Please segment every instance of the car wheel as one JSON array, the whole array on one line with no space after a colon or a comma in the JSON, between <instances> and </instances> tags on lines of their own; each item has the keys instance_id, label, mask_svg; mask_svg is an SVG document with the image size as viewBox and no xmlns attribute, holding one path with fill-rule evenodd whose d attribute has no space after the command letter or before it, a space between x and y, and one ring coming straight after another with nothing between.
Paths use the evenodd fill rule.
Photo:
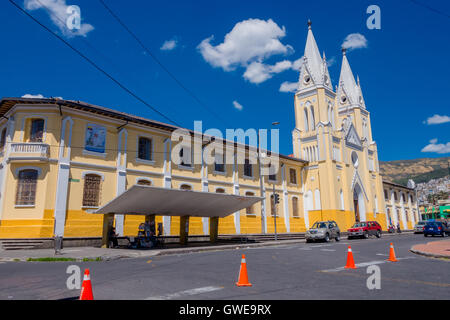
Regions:
<instances>
[{"instance_id":1,"label":"car wheel","mask_svg":"<svg viewBox=\"0 0 450 320\"><path fill-rule=\"evenodd\" d=\"M337 242L340 241L340 233L338 233L335 239Z\"/></svg>"},{"instance_id":2,"label":"car wheel","mask_svg":"<svg viewBox=\"0 0 450 320\"><path fill-rule=\"evenodd\" d=\"M306 243L311 243L312 241L310 239L306 239Z\"/></svg>"},{"instance_id":3,"label":"car wheel","mask_svg":"<svg viewBox=\"0 0 450 320\"><path fill-rule=\"evenodd\" d=\"M353 237L349 236L346 238L349 240L353 239Z\"/></svg>"},{"instance_id":4,"label":"car wheel","mask_svg":"<svg viewBox=\"0 0 450 320\"><path fill-rule=\"evenodd\" d=\"M428 234L424 234L424 237L428 237Z\"/></svg>"},{"instance_id":5,"label":"car wheel","mask_svg":"<svg viewBox=\"0 0 450 320\"><path fill-rule=\"evenodd\" d=\"M376 234L376 236L377 238L381 238L381 232L378 230Z\"/></svg>"},{"instance_id":6,"label":"car wheel","mask_svg":"<svg viewBox=\"0 0 450 320\"><path fill-rule=\"evenodd\" d=\"M330 241L329 234L327 233L324 239L326 241L324 242L329 242Z\"/></svg>"},{"instance_id":7,"label":"car wheel","mask_svg":"<svg viewBox=\"0 0 450 320\"><path fill-rule=\"evenodd\" d=\"M366 240L367 239L369 238L369 235L366 231L363 236Z\"/></svg>"}]
</instances>

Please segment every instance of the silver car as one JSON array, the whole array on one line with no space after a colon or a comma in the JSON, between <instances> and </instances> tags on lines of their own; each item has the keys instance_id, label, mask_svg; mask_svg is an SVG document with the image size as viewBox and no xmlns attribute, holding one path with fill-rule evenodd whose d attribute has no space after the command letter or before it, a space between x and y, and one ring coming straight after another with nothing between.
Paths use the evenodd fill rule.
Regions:
<instances>
[{"instance_id":1,"label":"silver car","mask_svg":"<svg viewBox=\"0 0 450 320\"><path fill-rule=\"evenodd\" d=\"M339 241L341 236L339 227L335 221L321 221L319 222L315 222L311 228L307 231L305 236L306 242L310 242L318 240L323 240L328 243L332 239Z\"/></svg>"},{"instance_id":2,"label":"silver car","mask_svg":"<svg viewBox=\"0 0 450 320\"><path fill-rule=\"evenodd\" d=\"M423 228L426 224L426 221L421 221L417 222L414 228L414 232L415 234L419 233L423 233Z\"/></svg>"}]
</instances>

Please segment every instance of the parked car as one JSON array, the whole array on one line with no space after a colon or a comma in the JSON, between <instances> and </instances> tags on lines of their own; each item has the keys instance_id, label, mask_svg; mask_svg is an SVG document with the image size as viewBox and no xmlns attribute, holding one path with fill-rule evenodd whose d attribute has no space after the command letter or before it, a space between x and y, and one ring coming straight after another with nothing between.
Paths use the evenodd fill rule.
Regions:
<instances>
[{"instance_id":1,"label":"parked car","mask_svg":"<svg viewBox=\"0 0 450 320\"><path fill-rule=\"evenodd\" d=\"M419 233L423 233L423 229L427 222L425 221L421 221L417 222L414 228L414 232L415 234Z\"/></svg>"},{"instance_id":2,"label":"parked car","mask_svg":"<svg viewBox=\"0 0 450 320\"><path fill-rule=\"evenodd\" d=\"M348 230L348 239L351 239L356 237L367 238L372 235L377 236L375 237L380 238L382 233L382 229L379 223L375 221L369 221L365 222L357 222L349 229Z\"/></svg>"},{"instance_id":3,"label":"parked car","mask_svg":"<svg viewBox=\"0 0 450 320\"><path fill-rule=\"evenodd\" d=\"M435 222L427 222L423 228L423 232L425 237L429 235L433 236L438 235L445 237L445 235L450 235L450 230L447 225L446 226L443 222L437 221L433 221Z\"/></svg>"},{"instance_id":4,"label":"parked car","mask_svg":"<svg viewBox=\"0 0 450 320\"><path fill-rule=\"evenodd\" d=\"M331 239L335 239L336 241L340 241L340 229L335 221L321 221L319 222L315 222L311 228L307 231L305 236L306 242L310 242L318 240L323 240L328 243Z\"/></svg>"}]
</instances>

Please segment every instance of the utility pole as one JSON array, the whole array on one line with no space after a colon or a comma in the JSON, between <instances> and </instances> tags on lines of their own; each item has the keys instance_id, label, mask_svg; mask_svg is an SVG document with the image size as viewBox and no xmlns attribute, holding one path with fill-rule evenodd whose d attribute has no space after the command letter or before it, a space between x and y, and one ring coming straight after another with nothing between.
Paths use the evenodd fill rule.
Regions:
<instances>
[{"instance_id":1,"label":"utility pole","mask_svg":"<svg viewBox=\"0 0 450 320\"><path fill-rule=\"evenodd\" d=\"M274 225L275 241L277 241L277 228L276 224L277 210L277 196L278 196L275 192L275 181L273 184L273 206L274 210L273 214L274 220Z\"/></svg>"}]
</instances>

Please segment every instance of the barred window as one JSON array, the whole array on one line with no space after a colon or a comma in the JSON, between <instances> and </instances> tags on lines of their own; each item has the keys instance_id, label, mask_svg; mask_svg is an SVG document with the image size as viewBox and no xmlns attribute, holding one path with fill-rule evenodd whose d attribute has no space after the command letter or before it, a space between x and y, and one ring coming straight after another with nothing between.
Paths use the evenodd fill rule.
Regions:
<instances>
[{"instance_id":1,"label":"barred window","mask_svg":"<svg viewBox=\"0 0 450 320\"><path fill-rule=\"evenodd\" d=\"M292 199L293 215L295 217L299 217L298 206L298 199L297 197L293 197Z\"/></svg>"},{"instance_id":2,"label":"barred window","mask_svg":"<svg viewBox=\"0 0 450 320\"><path fill-rule=\"evenodd\" d=\"M224 158L223 154L216 154L215 157L215 164L214 162L215 167L215 171L218 172L225 172L225 169Z\"/></svg>"},{"instance_id":3,"label":"barred window","mask_svg":"<svg viewBox=\"0 0 450 320\"><path fill-rule=\"evenodd\" d=\"M225 190L222 188L218 188L217 190L216 188L216 193L225 193Z\"/></svg>"},{"instance_id":4,"label":"barred window","mask_svg":"<svg viewBox=\"0 0 450 320\"><path fill-rule=\"evenodd\" d=\"M138 180L137 184L140 185L152 186L151 185L151 181L143 179L139 179L141 180Z\"/></svg>"},{"instance_id":5,"label":"barred window","mask_svg":"<svg viewBox=\"0 0 450 320\"><path fill-rule=\"evenodd\" d=\"M6 128L2 130L0 137L0 149L1 151L4 147L6 143Z\"/></svg>"},{"instance_id":6,"label":"barred window","mask_svg":"<svg viewBox=\"0 0 450 320\"><path fill-rule=\"evenodd\" d=\"M192 187L190 185L184 184L180 186L180 189L183 190L192 190Z\"/></svg>"},{"instance_id":7,"label":"barred window","mask_svg":"<svg viewBox=\"0 0 450 320\"><path fill-rule=\"evenodd\" d=\"M289 171L290 175L290 183L293 184L297 184L297 181L296 170L292 168L291 167Z\"/></svg>"},{"instance_id":8,"label":"barred window","mask_svg":"<svg viewBox=\"0 0 450 320\"><path fill-rule=\"evenodd\" d=\"M18 181L17 191L16 196L16 205L35 205L36 188L38 176L38 171L31 169L27 169L19 172Z\"/></svg>"},{"instance_id":9,"label":"barred window","mask_svg":"<svg viewBox=\"0 0 450 320\"><path fill-rule=\"evenodd\" d=\"M188 154L192 152L190 148L184 147L180 150L179 154L181 161L180 165L185 166L191 167L192 165L192 156L191 156ZM186 156L187 159L186 163L184 157L184 153L185 151L187 155Z\"/></svg>"},{"instance_id":10,"label":"barred window","mask_svg":"<svg viewBox=\"0 0 450 320\"><path fill-rule=\"evenodd\" d=\"M255 214L254 209L254 205L250 205L252 206L246 208L246 214L249 215ZM254 193L250 192L246 192L245 195L248 196L254 196Z\"/></svg>"},{"instance_id":11,"label":"barred window","mask_svg":"<svg viewBox=\"0 0 450 320\"><path fill-rule=\"evenodd\" d=\"M101 177L97 175L93 174L87 174L84 178L83 204L84 207L98 207L100 202L100 191Z\"/></svg>"},{"instance_id":12,"label":"barred window","mask_svg":"<svg viewBox=\"0 0 450 320\"><path fill-rule=\"evenodd\" d=\"M244 175L248 177L252 177L253 176L252 173L252 164L251 166L250 161L249 159L245 159L244 168Z\"/></svg>"},{"instance_id":13,"label":"barred window","mask_svg":"<svg viewBox=\"0 0 450 320\"><path fill-rule=\"evenodd\" d=\"M141 159L150 161L153 160L152 157L152 140L147 138L140 137L139 139L139 143L138 158Z\"/></svg>"},{"instance_id":14,"label":"barred window","mask_svg":"<svg viewBox=\"0 0 450 320\"><path fill-rule=\"evenodd\" d=\"M45 123L43 119L33 119L31 123L30 142L41 142L43 141L44 123Z\"/></svg>"}]
</instances>

